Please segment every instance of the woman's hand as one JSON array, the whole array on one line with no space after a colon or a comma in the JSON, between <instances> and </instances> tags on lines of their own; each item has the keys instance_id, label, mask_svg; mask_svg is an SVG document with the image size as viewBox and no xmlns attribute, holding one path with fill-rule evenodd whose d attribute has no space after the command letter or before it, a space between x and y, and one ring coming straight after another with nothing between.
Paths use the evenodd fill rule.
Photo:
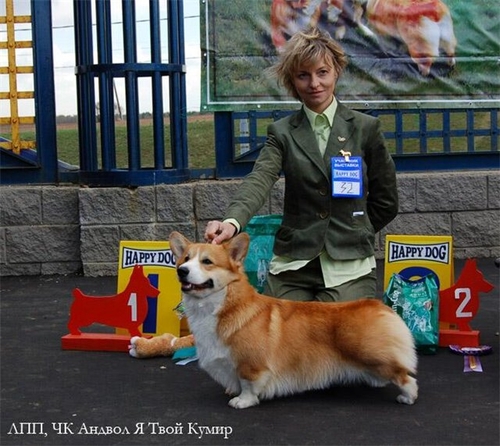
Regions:
<instances>
[{"instance_id":1,"label":"woman's hand","mask_svg":"<svg viewBox=\"0 0 500 446\"><path fill-rule=\"evenodd\" d=\"M236 227L232 224L227 222L215 221L210 221L207 225L205 232L205 240L210 243L215 244L220 244L224 241L229 239L233 237L237 231Z\"/></svg>"}]
</instances>

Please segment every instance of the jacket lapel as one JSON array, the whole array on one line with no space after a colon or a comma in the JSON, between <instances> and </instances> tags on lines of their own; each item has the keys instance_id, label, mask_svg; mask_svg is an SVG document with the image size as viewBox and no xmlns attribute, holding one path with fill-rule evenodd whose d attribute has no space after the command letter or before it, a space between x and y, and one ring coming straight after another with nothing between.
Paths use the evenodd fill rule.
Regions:
<instances>
[{"instance_id":1,"label":"jacket lapel","mask_svg":"<svg viewBox=\"0 0 500 446\"><path fill-rule=\"evenodd\" d=\"M320 154L318 145L312 128L302 108L292 119L290 122L294 129L292 129L291 134L297 145L297 148L302 151L321 172L328 178L328 173L324 162Z\"/></svg>"},{"instance_id":2,"label":"jacket lapel","mask_svg":"<svg viewBox=\"0 0 500 446\"><path fill-rule=\"evenodd\" d=\"M351 111L345 106L339 102L337 108L332 127L325 154L325 159L328 159L333 156L338 156L345 147L349 139L352 135L354 128L352 122L354 117Z\"/></svg>"}]
</instances>

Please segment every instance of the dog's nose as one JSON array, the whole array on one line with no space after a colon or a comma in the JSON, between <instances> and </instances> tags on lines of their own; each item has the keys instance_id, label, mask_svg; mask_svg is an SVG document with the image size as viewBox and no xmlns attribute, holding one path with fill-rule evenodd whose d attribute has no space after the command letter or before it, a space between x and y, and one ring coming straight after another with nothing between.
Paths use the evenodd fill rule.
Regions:
<instances>
[{"instance_id":1,"label":"dog's nose","mask_svg":"<svg viewBox=\"0 0 500 446\"><path fill-rule=\"evenodd\" d=\"M186 267L185 267L182 266L177 269L177 273L179 277L180 278L182 279L187 277L189 274L189 269Z\"/></svg>"}]
</instances>

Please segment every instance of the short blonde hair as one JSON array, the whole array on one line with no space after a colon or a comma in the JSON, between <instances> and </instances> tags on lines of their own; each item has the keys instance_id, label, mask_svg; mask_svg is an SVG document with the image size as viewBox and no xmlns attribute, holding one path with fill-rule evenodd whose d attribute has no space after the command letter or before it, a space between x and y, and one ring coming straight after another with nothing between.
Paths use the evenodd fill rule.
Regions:
<instances>
[{"instance_id":1,"label":"short blonde hair","mask_svg":"<svg viewBox=\"0 0 500 446\"><path fill-rule=\"evenodd\" d=\"M293 81L295 74L300 66L307 65L324 59L328 63L330 62L339 76L347 64L347 58L341 46L326 32L314 27L294 34L286 43L281 53L280 53L278 62L267 70L271 75L277 79L279 85L281 85L296 99L300 99L295 89Z\"/></svg>"}]
</instances>

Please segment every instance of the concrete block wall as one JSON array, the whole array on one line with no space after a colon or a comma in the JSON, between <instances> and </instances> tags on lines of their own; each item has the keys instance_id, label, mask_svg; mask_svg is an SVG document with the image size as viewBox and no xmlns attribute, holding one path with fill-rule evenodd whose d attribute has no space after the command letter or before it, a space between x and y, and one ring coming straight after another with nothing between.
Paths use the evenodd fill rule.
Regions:
<instances>
[{"instance_id":1,"label":"concrete block wall","mask_svg":"<svg viewBox=\"0 0 500 446\"><path fill-rule=\"evenodd\" d=\"M78 204L78 188L72 187L31 186L15 187L1 186L0 191L0 276L17 275L47 275L60 273L65 274L81 270L80 233L80 228Z\"/></svg>"},{"instance_id":2,"label":"concrete block wall","mask_svg":"<svg viewBox=\"0 0 500 446\"><path fill-rule=\"evenodd\" d=\"M180 231L191 239L202 240L205 226L209 220L220 218L242 180L221 181L205 180L176 185L162 185L133 188L91 188L72 186L0 186L0 276L19 275L39 275L81 273L87 276L112 276L117 274L119 240L166 240L172 230ZM383 259L385 234L453 235L455 258L482 257L500 258L500 171L403 173L397 175L400 200L400 212L397 218L377 235L377 258ZM280 214L282 209L283 183L281 179L274 188L268 201L258 214Z\"/></svg>"}]
</instances>

